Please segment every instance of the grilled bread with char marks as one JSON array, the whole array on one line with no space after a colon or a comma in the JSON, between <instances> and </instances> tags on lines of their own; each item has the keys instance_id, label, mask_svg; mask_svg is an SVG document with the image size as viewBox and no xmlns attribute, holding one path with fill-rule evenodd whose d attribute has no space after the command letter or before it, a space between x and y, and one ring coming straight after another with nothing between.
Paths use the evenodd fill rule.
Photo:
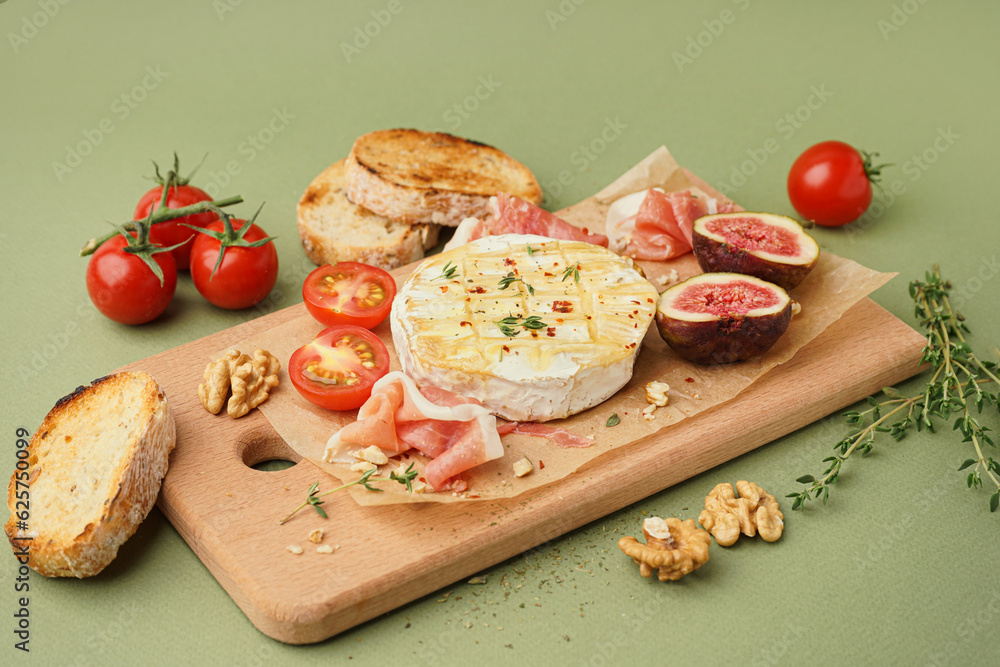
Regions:
<instances>
[{"instance_id":1,"label":"grilled bread with char marks","mask_svg":"<svg viewBox=\"0 0 1000 667\"><path fill-rule=\"evenodd\" d=\"M308 187L299 202L297 212L299 237L309 258L318 265L347 261L362 262L388 270L423 258L425 250L437 244L439 226L435 224L410 224L394 221L351 203L347 196L346 160L340 160L323 171Z\"/></svg>"},{"instance_id":2,"label":"grilled bread with char marks","mask_svg":"<svg viewBox=\"0 0 1000 667\"><path fill-rule=\"evenodd\" d=\"M502 191L536 204L541 204L542 194L540 186L528 168L496 148L443 133L425 132L409 129L393 129L374 132L358 137L347 160L348 196L352 202L388 218L408 223L434 223L455 227L466 217L483 217L489 213L489 198Z\"/></svg>"}]
</instances>

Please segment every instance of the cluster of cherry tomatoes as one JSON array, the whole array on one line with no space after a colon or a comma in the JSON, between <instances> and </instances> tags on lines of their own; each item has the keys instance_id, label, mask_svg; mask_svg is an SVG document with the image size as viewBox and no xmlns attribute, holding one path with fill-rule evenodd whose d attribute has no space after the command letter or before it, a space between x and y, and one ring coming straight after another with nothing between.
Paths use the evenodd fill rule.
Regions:
<instances>
[{"instance_id":1,"label":"cluster of cherry tomatoes","mask_svg":"<svg viewBox=\"0 0 1000 667\"><path fill-rule=\"evenodd\" d=\"M138 202L133 215L135 231L124 230L100 244L93 253L86 271L86 282L89 296L100 312L114 321L132 325L146 323L160 316L174 297L178 271L189 271L197 291L214 305L228 309L245 309L264 300L277 280L278 258L271 238L256 224L229 216L213 205L212 197L180 176L175 155L175 168L164 178L156 175L160 184L146 192ZM157 221L165 211L198 205L205 211L164 221Z\"/></svg>"}]
</instances>

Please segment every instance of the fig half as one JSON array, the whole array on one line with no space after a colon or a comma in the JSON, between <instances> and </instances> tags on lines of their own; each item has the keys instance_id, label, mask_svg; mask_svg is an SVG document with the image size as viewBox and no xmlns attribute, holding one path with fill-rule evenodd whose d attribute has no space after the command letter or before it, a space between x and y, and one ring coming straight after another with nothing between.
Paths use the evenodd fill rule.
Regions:
<instances>
[{"instance_id":1,"label":"fig half","mask_svg":"<svg viewBox=\"0 0 1000 667\"><path fill-rule=\"evenodd\" d=\"M751 275L776 284L787 290L797 287L816 264L820 251L817 243L792 219L775 214L746 212L733 212L704 216L696 220L693 227L693 251L702 269L707 272L732 272Z\"/></svg>"},{"instance_id":2,"label":"fig half","mask_svg":"<svg viewBox=\"0 0 1000 667\"><path fill-rule=\"evenodd\" d=\"M656 321L661 338L681 357L699 363L727 363L745 360L762 354L769 350L786 330L791 319L791 298L781 287L755 277L733 273L704 273L673 286L660 295L657 308Z\"/></svg>"}]
</instances>

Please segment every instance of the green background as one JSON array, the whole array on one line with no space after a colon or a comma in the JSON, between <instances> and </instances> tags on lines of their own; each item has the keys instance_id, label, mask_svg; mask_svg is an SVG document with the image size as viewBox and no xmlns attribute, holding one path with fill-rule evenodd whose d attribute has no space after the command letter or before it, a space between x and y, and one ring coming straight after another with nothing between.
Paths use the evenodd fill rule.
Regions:
<instances>
[{"instance_id":1,"label":"green background","mask_svg":"<svg viewBox=\"0 0 1000 667\"><path fill-rule=\"evenodd\" d=\"M996 177L1000 5L993 2L765 2L405 2L326 2L70 2L13 0L0 4L0 279L2 283L2 468L13 467L17 426L33 431L59 396L115 368L299 301L300 280L311 267L297 241L294 206L308 182L366 131L399 126L445 130L496 145L530 166L546 189L548 208L567 206L596 191L663 143L688 167L748 208L790 214L784 179L796 154L817 141L836 138L882 154L889 192L865 220L843 229L814 231L822 248L899 276L872 298L909 324L914 322L906 284L940 261L984 357L1000 340L999 232L992 206ZM715 547L708 565L676 585L644 580L614 545L621 534L635 534L644 515L696 516L704 496L716 482L752 479L779 496L799 488L794 478L814 472L846 430L839 418L829 418L486 571L486 585L459 583L318 645L297 648L272 641L254 628L156 509L106 572L88 581L30 579L31 654L12 648L15 560L2 558L0 662L22 657L45 664L168 663L262 664L271 661L446 664L780 663L985 664L996 661L1000 644L999 515L987 512L987 491L968 491L956 468L972 451L949 431L879 445L869 460L849 463L827 506L786 514L787 534L775 545L747 539L728 550ZM164 165L176 149L189 168L209 152L196 183L216 193L243 195L243 214L267 202L259 221L277 240L282 272L272 298L258 309L228 313L205 303L185 276L165 317L145 327L127 328L97 315L86 295L81 243L127 218L149 183L151 157Z\"/></svg>"}]
</instances>

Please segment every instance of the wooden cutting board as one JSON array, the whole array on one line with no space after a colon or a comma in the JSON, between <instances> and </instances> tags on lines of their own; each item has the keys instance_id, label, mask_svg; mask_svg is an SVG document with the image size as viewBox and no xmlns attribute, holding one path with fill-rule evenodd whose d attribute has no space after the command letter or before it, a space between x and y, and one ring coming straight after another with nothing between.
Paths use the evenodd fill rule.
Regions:
<instances>
[{"instance_id":1,"label":"wooden cutting board","mask_svg":"<svg viewBox=\"0 0 1000 667\"><path fill-rule=\"evenodd\" d=\"M177 424L177 442L158 502L162 511L252 622L264 633L286 643L307 643L319 641L522 552L760 446L916 373L924 338L866 298L788 361L770 372L732 400L608 454L566 478L534 492L499 501L360 507L344 493L326 497L330 521L305 510L283 526L276 522L304 499L308 485L319 480L326 489L334 480L289 449L258 410L238 420L211 415L202 408L195 390L209 356L259 331L306 315L302 303L126 366L148 371L158 380L169 399ZM319 554L306 537L314 527L326 530L325 544L340 545L334 554ZM278 472L257 471L249 466L272 458L299 461L295 466ZM306 550L299 556L285 550L292 543Z\"/></svg>"}]
</instances>

